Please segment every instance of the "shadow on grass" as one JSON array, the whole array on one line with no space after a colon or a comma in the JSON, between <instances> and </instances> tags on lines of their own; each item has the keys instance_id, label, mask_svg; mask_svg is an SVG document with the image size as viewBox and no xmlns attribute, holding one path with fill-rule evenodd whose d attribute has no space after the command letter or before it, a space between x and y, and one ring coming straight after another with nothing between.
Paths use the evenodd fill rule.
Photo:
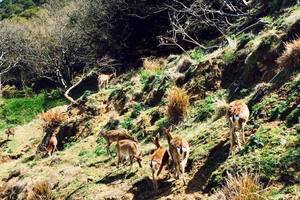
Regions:
<instances>
[{"instance_id":1,"label":"shadow on grass","mask_svg":"<svg viewBox=\"0 0 300 200\"><path fill-rule=\"evenodd\" d=\"M166 181L166 179L162 179L158 180L158 190L156 193L153 189L152 181L149 177L145 177L135 182L129 190L128 192L132 193L134 196L133 195L133 200L137 200L141 199L146 200L150 200L161 199L161 197L166 196L174 192L174 190L172 190L173 186L172 188L173 185L171 181Z\"/></svg>"},{"instance_id":2,"label":"shadow on grass","mask_svg":"<svg viewBox=\"0 0 300 200\"><path fill-rule=\"evenodd\" d=\"M201 167L195 174L191 180L189 181L186 189L186 193L192 193L201 191L205 188L210 177L215 170L224 162L225 162L229 155L229 148L230 148L229 144L225 145L226 141L221 141L221 142L211 149L209 154L205 162Z\"/></svg>"}]
</instances>

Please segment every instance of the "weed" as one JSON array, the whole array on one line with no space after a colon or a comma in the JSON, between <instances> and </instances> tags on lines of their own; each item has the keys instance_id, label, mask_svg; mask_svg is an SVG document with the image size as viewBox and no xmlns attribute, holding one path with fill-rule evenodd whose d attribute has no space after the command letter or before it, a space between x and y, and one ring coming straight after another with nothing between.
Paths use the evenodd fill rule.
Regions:
<instances>
[{"instance_id":1,"label":"weed","mask_svg":"<svg viewBox=\"0 0 300 200\"><path fill-rule=\"evenodd\" d=\"M130 116L130 117L134 119L138 117L143 109L143 105L141 103L137 103L133 106L133 110Z\"/></svg>"},{"instance_id":2,"label":"weed","mask_svg":"<svg viewBox=\"0 0 300 200\"><path fill-rule=\"evenodd\" d=\"M258 175L256 175L252 176L247 173L243 173L245 174L235 176L229 175L226 181L226 185L218 192L217 196L220 197L224 197L221 199L230 200L261 200L265 199L262 194L262 186L260 185Z\"/></svg>"},{"instance_id":3,"label":"weed","mask_svg":"<svg viewBox=\"0 0 300 200\"><path fill-rule=\"evenodd\" d=\"M122 127L128 130L132 129L133 127L133 119L131 117L127 117L120 123Z\"/></svg>"},{"instance_id":4,"label":"weed","mask_svg":"<svg viewBox=\"0 0 300 200\"><path fill-rule=\"evenodd\" d=\"M196 62L201 62L204 58L204 53L202 49L198 48L196 49L195 49L190 53L190 57L194 60L198 61Z\"/></svg>"},{"instance_id":5,"label":"weed","mask_svg":"<svg viewBox=\"0 0 300 200\"><path fill-rule=\"evenodd\" d=\"M282 54L277 60L277 63L279 67L284 68L288 68L299 67L300 63L300 39L298 39L286 44L286 48L284 52Z\"/></svg>"},{"instance_id":6,"label":"weed","mask_svg":"<svg viewBox=\"0 0 300 200\"><path fill-rule=\"evenodd\" d=\"M161 70L165 68L166 64L165 60L162 58L153 58L149 57L151 58L145 58L143 64L144 69L147 71L155 72Z\"/></svg>"},{"instance_id":7,"label":"weed","mask_svg":"<svg viewBox=\"0 0 300 200\"><path fill-rule=\"evenodd\" d=\"M168 98L167 96L168 101L167 110L167 114L168 118L171 123L177 123L183 119L187 114L189 103L189 97L185 91L181 89L176 87L172 87L168 92Z\"/></svg>"},{"instance_id":8,"label":"weed","mask_svg":"<svg viewBox=\"0 0 300 200\"><path fill-rule=\"evenodd\" d=\"M223 56L223 59L226 64L232 63L235 59L236 58L236 54L235 50L231 49L230 49L226 51Z\"/></svg>"},{"instance_id":9,"label":"weed","mask_svg":"<svg viewBox=\"0 0 300 200\"><path fill-rule=\"evenodd\" d=\"M197 112L196 121L201 122L206 120L212 116L214 112L214 100L212 96L209 96L204 99L205 100L200 101L200 104L196 106L198 107L197 110L198 110Z\"/></svg>"}]
</instances>

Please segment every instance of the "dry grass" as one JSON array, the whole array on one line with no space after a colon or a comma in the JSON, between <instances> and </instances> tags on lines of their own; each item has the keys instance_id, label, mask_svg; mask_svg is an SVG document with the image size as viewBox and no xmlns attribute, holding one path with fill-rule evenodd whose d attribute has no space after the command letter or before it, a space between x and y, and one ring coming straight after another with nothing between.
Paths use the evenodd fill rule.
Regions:
<instances>
[{"instance_id":1,"label":"dry grass","mask_svg":"<svg viewBox=\"0 0 300 200\"><path fill-rule=\"evenodd\" d=\"M175 87L172 87L168 92L168 98L167 96L168 101L167 110L167 115L169 119L169 121L173 123L177 123L182 120L187 115L189 103L189 97L187 93L183 90L179 88Z\"/></svg>"},{"instance_id":2,"label":"dry grass","mask_svg":"<svg viewBox=\"0 0 300 200\"><path fill-rule=\"evenodd\" d=\"M27 198L25 199L30 200L49 200L53 199L50 184L46 181L40 181L33 184L31 189L28 191Z\"/></svg>"},{"instance_id":3,"label":"dry grass","mask_svg":"<svg viewBox=\"0 0 300 200\"><path fill-rule=\"evenodd\" d=\"M148 57L150 58L145 58L143 62L143 66L145 70L156 72L154 71L158 71L164 68L165 68L166 64L166 61L162 58L158 58Z\"/></svg>"},{"instance_id":4,"label":"dry grass","mask_svg":"<svg viewBox=\"0 0 300 200\"><path fill-rule=\"evenodd\" d=\"M287 68L298 67L300 64L300 39L298 39L286 44L286 48L282 55L277 59L278 66L282 68Z\"/></svg>"},{"instance_id":5,"label":"dry grass","mask_svg":"<svg viewBox=\"0 0 300 200\"><path fill-rule=\"evenodd\" d=\"M46 112L45 112L41 114L40 113L40 118L43 122L43 126L46 126L50 124L58 124L64 121L65 120L65 116L64 113L61 112L57 110L50 110Z\"/></svg>"},{"instance_id":6,"label":"dry grass","mask_svg":"<svg viewBox=\"0 0 300 200\"><path fill-rule=\"evenodd\" d=\"M262 194L262 186L260 185L258 175L256 175L252 176L247 173L237 176L235 176L229 175L228 180L227 178L226 184L216 195L216 199L221 200L262 200L266 199Z\"/></svg>"}]
</instances>

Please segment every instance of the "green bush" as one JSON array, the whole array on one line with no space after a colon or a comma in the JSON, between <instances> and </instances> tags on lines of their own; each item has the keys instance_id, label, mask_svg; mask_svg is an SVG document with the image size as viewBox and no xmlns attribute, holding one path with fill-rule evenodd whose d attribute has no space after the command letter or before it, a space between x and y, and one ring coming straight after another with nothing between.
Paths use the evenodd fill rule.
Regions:
<instances>
[{"instance_id":1,"label":"green bush","mask_svg":"<svg viewBox=\"0 0 300 200\"><path fill-rule=\"evenodd\" d=\"M121 123L120 123L122 127L128 130L132 129L133 127L133 119L130 117L125 118Z\"/></svg>"},{"instance_id":2,"label":"green bush","mask_svg":"<svg viewBox=\"0 0 300 200\"><path fill-rule=\"evenodd\" d=\"M193 50L190 55L192 59L198 61L196 62L200 62L202 61L204 57L204 53L202 49L198 48L198 49Z\"/></svg>"},{"instance_id":3,"label":"green bush","mask_svg":"<svg viewBox=\"0 0 300 200\"><path fill-rule=\"evenodd\" d=\"M228 50L224 53L223 58L224 62L228 64L234 61L236 57L236 52L234 50L230 49Z\"/></svg>"},{"instance_id":4,"label":"green bush","mask_svg":"<svg viewBox=\"0 0 300 200\"><path fill-rule=\"evenodd\" d=\"M140 103L138 103L134 105L133 110L130 116L130 117L134 119L138 117L143 109L143 105Z\"/></svg>"},{"instance_id":5,"label":"green bush","mask_svg":"<svg viewBox=\"0 0 300 200\"><path fill-rule=\"evenodd\" d=\"M196 121L201 122L206 120L212 116L214 112L214 101L213 97L209 96L202 100L198 106L197 104L197 112Z\"/></svg>"}]
</instances>

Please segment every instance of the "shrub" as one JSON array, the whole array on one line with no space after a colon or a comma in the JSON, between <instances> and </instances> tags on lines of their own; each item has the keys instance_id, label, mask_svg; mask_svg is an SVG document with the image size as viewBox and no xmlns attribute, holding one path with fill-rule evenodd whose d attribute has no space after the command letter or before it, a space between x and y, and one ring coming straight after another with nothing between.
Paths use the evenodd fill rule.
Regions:
<instances>
[{"instance_id":1,"label":"shrub","mask_svg":"<svg viewBox=\"0 0 300 200\"><path fill-rule=\"evenodd\" d=\"M247 173L244 173L244 174L236 176L229 175L227 181L226 179L226 184L217 194L218 198L226 200L261 200L266 199L261 195L262 191L262 186L260 185L258 175L256 175L252 176Z\"/></svg>"},{"instance_id":2,"label":"shrub","mask_svg":"<svg viewBox=\"0 0 300 200\"><path fill-rule=\"evenodd\" d=\"M183 119L187 114L187 110L189 105L189 97L187 93L183 90L179 88L175 87L172 87L168 92L168 98L167 96L168 101L167 110L167 114L169 121L173 123L177 123Z\"/></svg>"},{"instance_id":3,"label":"shrub","mask_svg":"<svg viewBox=\"0 0 300 200\"><path fill-rule=\"evenodd\" d=\"M128 130L132 129L133 127L133 119L130 117L125 118L121 123L120 123L122 127Z\"/></svg>"},{"instance_id":4,"label":"shrub","mask_svg":"<svg viewBox=\"0 0 300 200\"><path fill-rule=\"evenodd\" d=\"M146 70L154 72L158 71L164 68L165 68L166 64L166 61L162 58L156 58L148 57L150 58L145 58L143 62L143 68Z\"/></svg>"},{"instance_id":5,"label":"shrub","mask_svg":"<svg viewBox=\"0 0 300 200\"><path fill-rule=\"evenodd\" d=\"M44 200L51 200L55 198L52 195L51 188L50 184L46 181L40 181L33 184L31 189L29 191L26 199L29 200L37 200L35 199Z\"/></svg>"},{"instance_id":6,"label":"shrub","mask_svg":"<svg viewBox=\"0 0 300 200\"><path fill-rule=\"evenodd\" d=\"M65 116L64 113L61 112L56 110L50 110L41 114L40 115L40 119L44 122L43 127L45 127L52 124L59 124L65 120Z\"/></svg>"},{"instance_id":7,"label":"shrub","mask_svg":"<svg viewBox=\"0 0 300 200\"><path fill-rule=\"evenodd\" d=\"M134 119L138 117L143 109L143 105L140 103L136 103L133 108L133 110L130 116L130 117Z\"/></svg>"},{"instance_id":8,"label":"shrub","mask_svg":"<svg viewBox=\"0 0 300 200\"><path fill-rule=\"evenodd\" d=\"M17 92L17 90L15 86L5 85L2 89L2 94L4 98L11 98L16 96Z\"/></svg>"},{"instance_id":9,"label":"shrub","mask_svg":"<svg viewBox=\"0 0 300 200\"><path fill-rule=\"evenodd\" d=\"M203 101L202 100L198 106L198 110L196 118L196 121L200 121L201 122L206 120L212 116L214 112L214 100L211 96L207 96Z\"/></svg>"},{"instance_id":10,"label":"shrub","mask_svg":"<svg viewBox=\"0 0 300 200\"><path fill-rule=\"evenodd\" d=\"M229 63L233 62L236 56L236 54L234 50L230 49L228 50L224 53L223 58L224 62L228 64Z\"/></svg>"},{"instance_id":11,"label":"shrub","mask_svg":"<svg viewBox=\"0 0 300 200\"><path fill-rule=\"evenodd\" d=\"M190 55L190 56L192 59L198 61L196 62L200 62L202 61L204 57L204 53L202 49L198 48L198 49L193 50Z\"/></svg>"},{"instance_id":12,"label":"shrub","mask_svg":"<svg viewBox=\"0 0 300 200\"><path fill-rule=\"evenodd\" d=\"M285 50L282 54L277 60L277 63L279 67L284 68L292 68L300 65L300 39L298 39L286 44L286 48Z\"/></svg>"}]
</instances>

